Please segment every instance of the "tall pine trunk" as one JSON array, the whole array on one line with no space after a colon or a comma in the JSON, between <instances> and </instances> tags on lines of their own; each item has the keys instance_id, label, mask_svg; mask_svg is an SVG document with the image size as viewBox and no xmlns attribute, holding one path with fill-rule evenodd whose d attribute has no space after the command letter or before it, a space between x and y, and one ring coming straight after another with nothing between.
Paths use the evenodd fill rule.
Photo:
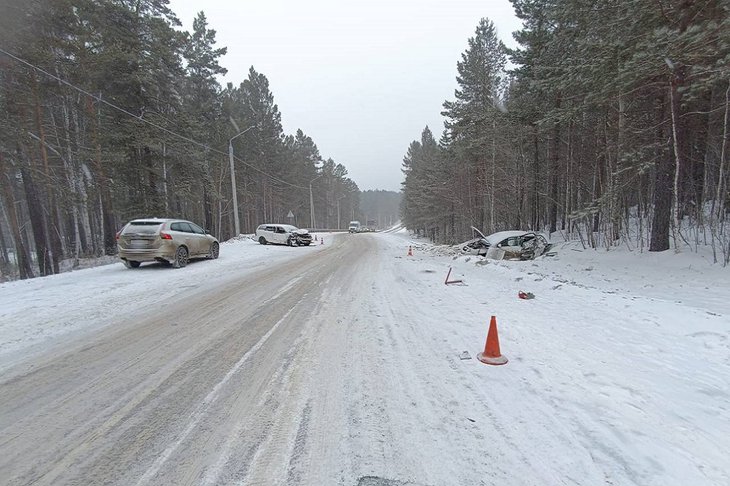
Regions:
<instances>
[{"instance_id":1,"label":"tall pine trunk","mask_svg":"<svg viewBox=\"0 0 730 486\"><path fill-rule=\"evenodd\" d=\"M559 184L561 132L561 123L557 119L555 122L552 140L552 148L550 156L549 179L549 229L550 233L554 233L557 229L557 222L559 191ZM561 95L557 94L555 108L560 110L561 104Z\"/></svg>"},{"instance_id":2,"label":"tall pine trunk","mask_svg":"<svg viewBox=\"0 0 730 486\"><path fill-rule=\"evenodd\" d=\"M92 162L96 175L96 180L101 203L101 213L104 254L113 256L116 252L116 227L115 220L112 209L112 201L109 184L109 180L102 164L102 158L101 145L98 134L99 126L99 114L94 109L94 105L91 99L87 97L87 111L91 121L91 131L92 145L95 151Z\"/></svg>"},{"instance_id":3,"label":"tall pine trunk","mask_svg":"<svg viewBox=\"0 0 730 486\"><path fill-rule=\"evenodd\" d=\"M539 130L537 125L533 125L533 142L534 148L533 169L532 174L533 180L531 197L532 201L531 207L532 207L532 229L536 231L540 230L540 211L539 188L539 176L540 172L539 151Z\"/></svg>"},{"instance_id":4,"label":"tall pine trunk","mask_svg":"<svg viewBox=\"0 0 730 486\"><path fill-rule=\"evenodd\" d=\"M8 222L15 249L15 258L17 263L20 279L34 278L31 260L20 227L16 206L13 188L13 182L11 178L14 172L5 163L1 151L0 153L0 194L5 210L5 215Z\"/></svg>"},{"instance_id":5,"label":"tall pine trunk","mask_svg":"<svg viewBox=\"0 0 730 486\"><path fill-rule=\"evenodd\" d=\"M36 185L30 171L23 168L21 172L30 221L34 240L38 268L41 276L46 276L54 273L52 258L47 243L47 238L44 221L42 204L37 189Z\"/></svg>"},{"instance_id":6,"label":"tall pine trunk","mask_svg":"<svg viewBox=\"0 0 730 486\"><path fill-rule=\"evenodd\" d=\"M673 179L672 175L674 170L673 153L670 141L669 153L665 154L662 149L658 147L658 162L655 168L654 189L653 203L654 207L649 251L654 252L669 250L670 224L672 209L673 187ZM665 118L665 111L666 99L662 96L658 99L659 111L659 121L663 122ZM659 126L658 131L659 139L668 140L665 130Z\"/></svg>"},{"instance_id":7,"label":"tall pine trunk","mask_svg":"<svg viewBox=\"0 0 730 486\"><path fill-rule=\"evenodd\" d=\"M47 228L51 251L53 273L59 273L59 263L63 256L63 248L60 233L60 218L58 205L54 187L54 179L51 174L46 146L46 137L43 123L39 92L38 81L34 73L32 77L33 81L33 91L35 110L35 120L38 137L39 148L45 176L46 193L48 200L48 206L47 208L49 215Z\"/></svg>"}]
</instances>

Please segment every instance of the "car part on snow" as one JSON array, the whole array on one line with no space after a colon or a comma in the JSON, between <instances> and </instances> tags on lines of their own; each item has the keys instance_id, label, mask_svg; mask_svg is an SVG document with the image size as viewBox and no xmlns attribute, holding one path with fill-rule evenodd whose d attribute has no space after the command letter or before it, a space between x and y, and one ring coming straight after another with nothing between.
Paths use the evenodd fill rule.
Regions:
<instances>
[{"instance_id":1,"label":"car part on snow","mask_svg":"<svg viewBox=\"0 0 730 486\"><path fill-rule=\"evenodd\" d=\"M449 280L452 269L450 266L445 280L445 285L454 284L463 284L463 280Z\"/></svg>"},{"instance_id":2,"label":"car part on snow","mask_svg":"<svg viewBox=\"0 0 730 486\"><path fill-rule=\"evenodd\" d=\"M491 365L503 365L507 363L508 359L501 355L497 329L496 316L491 316L490 324L486 341L484 351L478 354L477 357L480 362Z\"/></svg>"},{"instance_id":3,"label":"car part on snow","mask_svg":"<svg viewBox=\"0 0 730 486\"><path fill-rule=\"evenodd\" d=\"M518 298L521 299L525 300L534 299L535 297L535 295L533 293L529 292L519 291L518 294Z\"/></svg>"},{"instance_id":4,"label":"car part on snow","mask_svg":"<svg viewBox=\"0 0 730 486\"><path fill-rule=\"evenodd\" d=\"M471 357L468 351L464 351L459 355L459 359L462 360L470 360L471 358Z\"/></svg>"}]
</instances>

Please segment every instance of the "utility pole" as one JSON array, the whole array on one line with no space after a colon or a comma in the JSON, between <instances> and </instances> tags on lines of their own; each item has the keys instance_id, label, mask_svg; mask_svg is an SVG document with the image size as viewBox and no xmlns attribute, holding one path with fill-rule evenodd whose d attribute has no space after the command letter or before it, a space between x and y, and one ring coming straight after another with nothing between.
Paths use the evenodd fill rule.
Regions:
<instances>
[{"instance_id":1,"label":"utility pole","mask_svg":"<svg viewBox=\"0 0 730 486\"><path fill-rule=\"evenodd\" d=\"M232 193L234 217L235 236L240 235L240 224L238 208L237 191L235 172L233 147L232 143L234 139L255 127L251 126L229 139L229 157L231 176ZM240 130L234 119L230 117L230 121L236 130Z\"/></svg>"},{"instance_id":2,"label":"utility pole","mask_svg":"<svg viewBox=\"0 0 730 486\"><path fill-rule=\"evenodd\" d=\"M240 233L240 225L238 209L237 192L236 186L235 171L233 149L232 142L232 138L229 141L229 156L231 176L232 192L233 203L234 219L235 235L233 236L238 236Z\"/></svg>"},{"instance_id":3,"label":"utility pole","mask_svg":"<svg viewBox=\"0 0 730 486\"><path fill-rule=\"evenodd\" d=\"M337 229L341 229L340 204L340 200L341 200L349 195L349 193L348 193L341 196L337 199Z\"/></svg>"},{"instance_id":4,"label":"utility pole","mask_svg":"<svg viewBox=\"0 0 730 486\"><path fill-rule=\"evenodd\" d=\"M313 230L315 229L315 214L314 209L313 198L312 183L319 178L323 176L323 174L320 174L320 175L311 180L309 184L310 198L310 229Z\"/></svg>"}]
</instances>

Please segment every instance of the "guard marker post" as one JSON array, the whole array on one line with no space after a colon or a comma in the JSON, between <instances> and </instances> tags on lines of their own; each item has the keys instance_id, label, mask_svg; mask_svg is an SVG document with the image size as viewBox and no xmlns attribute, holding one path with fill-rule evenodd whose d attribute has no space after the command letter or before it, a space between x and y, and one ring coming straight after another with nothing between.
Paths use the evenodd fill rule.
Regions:
<instances>
[{"instance_id":1,"label":"guard marker post","mask_svg":"<svg viewBox=\"0 0 730 486\"><path fill-rule=\"evenodd\" d=\"M461 280L449 280L452 269L450 266L445 280L445 285L461 283L463 283L463 281Z\"/></svg>"}]
</instances>

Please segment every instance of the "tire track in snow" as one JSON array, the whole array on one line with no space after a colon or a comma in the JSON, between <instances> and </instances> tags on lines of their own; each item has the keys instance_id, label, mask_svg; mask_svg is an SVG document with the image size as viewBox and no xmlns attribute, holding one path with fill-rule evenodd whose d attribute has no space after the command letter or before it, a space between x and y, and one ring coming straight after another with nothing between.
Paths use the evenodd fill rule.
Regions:
<instances>
[{"instance_id":1,"label":"tire track in snow","mask_svg":"<svg viewBox=\"0 0 730 486\"><path fill-rule=\"evenodd\" d=\"M304 451L307 444L312 407L311 399L306 405L301 415L297 432L288 466L286 484L301 484L304 471L306 469L304 461Z\"/></svg>"},{"instance_id":2,"label":"tire track in snow","mask_svg":"<svg viewBox=\"0 0 730 486\"><path fill-rule=\"evenodd\" d=\"M231 369L226 373L223 379L214 386L210 393L206 396L197 409L190 418L188 425L176 440L157 458L153 464L142 476L136 483L139 486L146 484L157 474L162 466L184 441L192 431L201 421L212 404L216 401L221 390L227 383L256 352L263 346L279 327L288 317L295 308L292 308L251 348L247 351Z\"/></svg>"},{"instance_id":3,"label":"tire track in snow","mask_svg":"<svg viewBox=\"0 0 730 486\"><path fill-rule=\"evenodd\" d=\"M282 364L264 385L264 392L255 406L255 414L251 415L240 410L231 420L232 427L225 440L218 448L216 461L204 471L201 484L210 485L219 484L269 484L279 478L283 484L288 473L287 467L301 442L297 443L296 438L303 415L311 401L311 383L310 360L318 354L312 349L313 341L327 324L320 319L321 309L328 299L321 294L329 288L336 273L332 271L347 255L339 248L328 257L327 264L319 267L308 277L308 281L316 282L315 291L303 295L300 300L303 309L289 317L292 321L301 323L301 327L291 327L294 336L282 360ZM241 408L234 404L240 400L234 398L232 408ZM263 483L257 477L267 478Z\"/></svg>"}]
</instances>

